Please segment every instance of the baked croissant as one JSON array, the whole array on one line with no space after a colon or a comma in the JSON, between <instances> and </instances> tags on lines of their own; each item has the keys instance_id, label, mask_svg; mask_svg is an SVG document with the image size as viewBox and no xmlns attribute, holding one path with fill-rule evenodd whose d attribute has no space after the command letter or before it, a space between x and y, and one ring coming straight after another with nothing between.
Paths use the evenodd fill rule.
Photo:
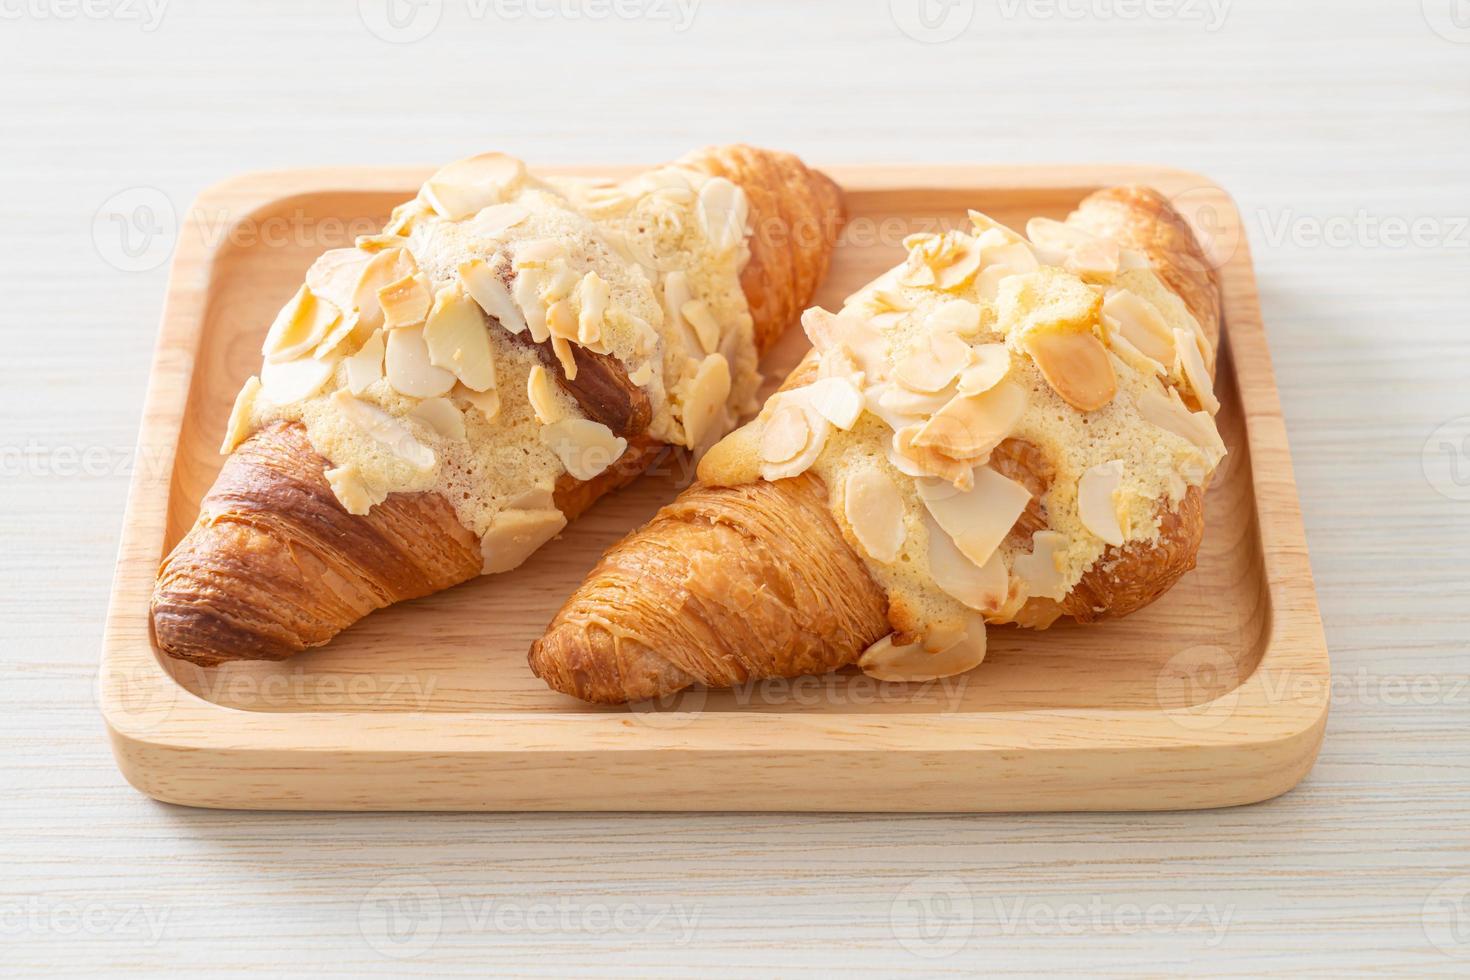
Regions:
<instances>
[{"instance_id":1,"label":"baked croissant","mask_svg":"<svg viewBox=\"0 0 1470 980\"><path fill-rule=\"evenodd\" d=\"M624 182L535 178L514 158L492 153L448 165L428 180L414 199L396 208L383 232L321 256L267 334L261 375L250 379L234 406L222 452L230 453L193 527L161 565L150 606L157 644L168 655L209 667L232 659L278 659L324 643L372 610L444 589L480 574L511 570L604 494L634 479L669 445L704 449L757 409L758 358L799 315L824 275L843 215L841 194L829 179L786 154L737 145L707 149Z\"/></svg>"},{"instance_id":2,"label":"baked croissant","mask_svg":"<svg viewBox=\"0 0 1470 980\"><path fill-rule=\"evenodd\" d=\"M849 298L840 315L810 309L802 321L815 346L754 420L719 443L700 461L699 482L608 552L530 650L530 665L553 689L593 702L640 701L698 684L716 687L858 666L882 680L925 680L971 670L984 656L986 623L1045 628L1062 615L1087 623L1132 612L1166 592L1194 563L1203 528L1203 493L1225 450L1214 423L1213 367L1222 307L1217 278L1185 221L1160 194L1146 188L1120 187L1091 194L1065 222L1033 218L1024 237L973 211L974 231L910 236L907 261Z\"/></svg>"}]
</instances>

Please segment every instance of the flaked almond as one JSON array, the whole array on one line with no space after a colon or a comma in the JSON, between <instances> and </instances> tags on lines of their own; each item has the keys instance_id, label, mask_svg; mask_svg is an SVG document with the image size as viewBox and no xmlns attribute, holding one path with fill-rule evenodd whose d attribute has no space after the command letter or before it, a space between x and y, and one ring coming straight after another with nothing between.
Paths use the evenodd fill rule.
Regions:
<instances>
[{"instance_id":1,"label":"flaked almond","mask_svg":"<svg viewBox=\"0 0 1470 980\"><path fill-rule=\"evenodd\" d=\"M577 288L578 315L576 339L583 345L593 345L600 342L610 295L610 284L595 272L589 272L580 281Z\"/></svg>"},{"instance_id":2,"label":"flaked almond","mask_svg":"<svg viewBox=\"0 0 1470 980\"><path fill-rule=\"evenodd\" d=\"M1167 392L1159 390L1145 390L1137 400L1138 413L1146 421L1187 440L1206 453L1213 467L1225 454L1226 450L1213 418L1205 411L1192 412L1184 405L1177 392L1172 388L1168 388Z\"/></svg>"},{"instance_id":3,"label":"flaked almond","mask_svg":"<svg viewBox=\"0 0 1470 980\"><path fill-rule=\"evenodd\" d=\"M984 565L977 565L961 552L948 535L926 511L923 520L928 531L928 559L930 576L941 590L966 606L980 612L993 615L999 612L1007 599L1009 578L1002 553L998 549Z\"/></svg>"},{"instance_id":4,"label":"flaked almond","mask_svg":"<svg viewBox=\"0 0 1470 980\"><path fill-rule=\"evenodd\" d=\"M1087 530L1110 545L1121 546L1125 539L1125 531L1119 519L1118 498L1124 467L1123 460L1114 460L1087 468L1078 482L1077 495L1079 520Z\"/></svg>"},{"instance_id":5,"label":"flaked almond","mask_svg":"<svg viewBox=\"0 0 1470 980\"><path fill-rule=\"evenodd\" d=\"M722 418L731 387L731 375L728 362L722 354L712 353L703 358L689 383L683 398L681 418L685 432L686 446L693 449L702 446L714 431L715 424Z\"/></svg>"},{"instance_id":6,"label":"flaked almond","mask_svg":"<svg viewBox=\"0 0 1470 980\"><path fill-rule=\"evenodd\" d=\"M765 424L760 443L760 453L762 460L768 463L784 463L796 458L809 444L812 434L804 412L800 406L793 402L784 404L774 410Z\"/></svg>"},{"instance_id":7,"label":"flaked almond","mask_svg":"<svg viewBox=\"0 0 1470 980\"><path fill-rule=\"evenodd\" d=\"M263 387L258 377L251 376L238 394L227 422L226 432L220 450L220 454L231 454L253 431L253 413L257 398Z\"/></svg>"},{"instance_id":8,"label":"flaked almond","mask_svg":"<svg viewBox=\"0 0 1470 980\"><path fill-rule=\"evenodd\" d=\"M570 341L565 338L557 336L551 338L551 349L562 370L563 376L568 383L576 381L578 374L578 365Z\"/></svg>"},{"instance_id":9,"label":"flaked almond","mask_svg":"<svg viewBox=\"0 0 1470 980\"><path fill-rule=\"evenodd\" d=\"M504 328L513 334L519 334L527 329L525 318L517 307L509 291L494 270L486 262L474 261L460 266L458 272L465 289L485 313L496 319Z\"/></svg>"},{"instance_id":10,"label":"flaked almond","mask_svg":"<svg viewBox=\"0 0 1470 980\"><path fill-rule=\"evenodd\" d=\"M522 205L514 203L499 203L481 209L468 224L466 228L474 237L482 239L500 239L512 228L529 218L531 211Z\"/></svg>"},{"instance_id":11,"label":"flaked almond","mask_svg":"<svg viewBox=\"0 0 1470 980\"><path fill-rule=\"evenodd\" d=\"M343 311L352 311L357 305L357 286L373 257L371 253L360 248L330 249L317 258L309 268L305 276L305 285L315 295L328 300ZM406 243L407 239L399 239L395 237L395 241Z\"/></svg>"},{"instance_id":12,"label":"flaked almond","mask_svg":"<svg viewBox=\"0 0 1470 980\"><path fill-rule=\"evenodd\" d=\"M437 461L436 453L417 439L406 425L375 406L354 397L345 390L339 390L330 395L330 402L342 417L359 430L390 451L393 455L421 472L432 470Z\"/></svg>"},{"instance_id":13,"label":"flaked almond","mask_svg":"<svg viewBox=\"0 0 1470 980\"><path fill-rule=\"evenodd\" d=\"M737 185L723 177L715 177L706 181L699 190L697 216L706 238L719 255L736 248L745 238L748 216L748 202L743 190Z\"/></svg>"},{"instance_id":14,"label":"flaked almond","mask_svg":"<svg viewBox=\"0 0 1470 980\"><path fill-rule=\"evenodd\" d=\"M1030 502L1031 492L1025 487L985 465L973 470L973 487L967 492L958 491L950 484L933 481L920 481L917 485L919 494L935 521L951 538L958 549L977 566L985 565Z\"/></svg>"},{"instance_id":15,"label":"flaked almond","mask_svg":"<svg viewBox=\"0 0 1470 980\"><path fill-rule=\"evenodd\" d=\"M1065 255L1064 268L1086 280L1111 280L1120 270L1121 250L1116 241L1099 237L1070 225L1051 219L1038 217L1031 219L1027 226L1027 236L1036 245L1061 252Z\"/></svg>"},{"instance_id":16,"label":"flaked almond","mask_svg":"<svg viewBox=\"0 0 1470 980\"><path fill-rule=\"evenodd\" d=\"M959 491L967 492L973 488L973 475L974 465L972 461L954 459L930 447L916 446L913 441L923 426L915 424L896 430L892 442L894 451L907 460L924 475L945 481Z\"/></svg>"},{"instance_id":17,"label":"flaked almond","mask_svg":"<svg viewBox=\"0 0 1470 980\"><path fill-rule=\"evenodd\" d=\"M867 467L850 472L844 483L844 513L855 537L868 557L882 564L890 564L896 560L906 538L903 500L891 479L878 469Z\"/></svg>"},{"instance_id":18,"label":"flaked almond","mask_svg":"<svg viewBox=\"0 0 1470 980\"><path fill-rule=\"evenodd\" d=\"M531 366L527 381L527 396L533 411L539 421L545 426L561 421L566 415L556 394L556 385L549 372L541 364Z\"/></svg>"},{"instance_id":19,"label":"flaked almond","mask_svg":"<svg viewBox=\"0 0 1470 980\"><path fill-rule=\"evenodd\" d=\"M388 329L416 326L424 322L431 308L432 296L423 278L418 275L402 277L381 287L376 295L383 314L383 325Z\"/></svg>"},{"instance_id":20,"label":"flaked almond","mask_svg":"<svg viewBox=\"0 0 1470 980\"><path fill-rule=\"evenodd\" d=\"M384 315L379 298L380 290L393 283L416 274L418 270L416 261L409 250L402 248L389 248L375 254L363 269L353 293L353 304L365 329L374 330L384 325Z\"/></svg>"},{"instance_id":21,"label":"flaked almond","mask_svg":"<svg viewBox=\"0 0 1470 980\"><path fill-rule=\"evenodd\" d=\"M988 343L973 347L967 364L957 378L957 392L963 395L977 395L992 389L1004 379L1010 369L1010 352L1003 343Z\"/></svg>"},{"instance_id":22,"label":"flaked almond","mask_svg":"<svg viewBox=\"0 0 1470 980\"><path fill-rule=\"evenodd\" d=\"M957 395L928 420L913 440L915 446L932 449L953 459L978 459L984 457L1010 434L1026 409L1027 397L1024 388L1012 383L1003 383L973 395Z\"/></svg>"},{"instance_id":23,"label":"flaked almond","mask_svg":"<svg viewBox=\"0 0 1470 980\"><path fill-rule=\"evenodd\" d=\"M360 235L355 238L354 245L356 249L369 254L378 252L391 248L407 248L410 244L410 238L397 234L380 233L369 235Z\"/></svg>"},{"instance_id":24,"label":"flaked almond","mask_svg":"<svg viewBox=\"0 0 1470 980\"><path fill-rule=\"evenodd\" d=\"M1156 307L1144 298L1126 289L1111 289L1105 297L1102 308L1105 323L1111 335L1121 336L1142 354L1156 362L1165 365L1173 364L1175 352L1172 330Z\"/></svg>"},{"instance_id":25,"label":"flaked almond","mask_svg":"<svg viewBox=\"0 0 1470 980\"><path fill-rule=\"evenodd\" d=\"M683 331L687 338L689 349L703 352L704 349L693 329L685 320L682 313L683 306L694 298L688 284L687 276L683 271L675 270L666 274L662 279L660 292L663 311L667 323L671 328Z\"/></svg>"},{"instance_id":26,"label":"flaked almond","mask_svg":"<svg viewBox=\"0 0 1470 980\"><path fill-rule=\"evenodd\" d=\"M280 362L265 361L261 367L260 377L263 388L262 393L267 400L276 405L286 405L306 400L319 392L334 373L336 362L332 360L305 357L290 361Z\"/></svg>"},{"instance_id":27,"label":"flaked almond","mask_svg":"<svg viewBox=\"0 0 1470 980\"><path fill-rule=\"evenodd\" d=\"M494 574L509 571L519 566L547 542L556 536L566 525L566 518L560 511L549 507L542 509L505 509L497 514L481 539L482 574Z\"/></svg>"},{"instance_id":28,"label":"flaked almond","mask_svg":"<svg viewBox=\"0 0 1470 980\"><path fill-rule=\"evenodd\" d=\"M382 331L378 330L373 333L357 352L345 359L348 386L353 395L360 394L383 377L383 363L385 352L385 343Z\"/></svg>"},{"instance_id":29,"label":"flaked almond","mask_svg":"<svg viewBox=\"0 0 1470 980\"><path fill-rule=\"evenodd\" d=\"M1117 386L1116 376L1106 348L1091 331L1041 329L1028 332L1021 342L1051 387L1067 404L1081 411L1092 411L1107 405L1116 394Z\"/></svg>"},{"instance_id":30,"label":"flaked almond","mask_svg":"<svg viewBox=\"0 0 1470 980\"><path fill-rule=\"evenodd\" d=\"M844 377L827 377L818 379L805 388L807 398L812 407L836 427L845 431L851 429L863 412L864 401L863 394L852 381Z\"/></svg>"},{"instance_id":31,"label":"flaked almond","mask_svg":"<svg viewBox=\"0 0 1470 980\"><path fill-rule=\"evenodd\" d=\"M501 408L501 399L497 389L492 388L482 392L459 385L455 388L454 393L469 402L487 422L493 422L498 418Z\"/></svg>"},{"instance_id":32,"label":"flaked almond","mask_svg":"<svg viewBox=\"0 0 1470 980\"><path fill-rule=\"evenodd\" d=\"M981 322L981 311L978 305L970 301L959 299L951 299L942 303L929 313L924 322L925 328L929 333L952 333L962 337L973 337L979 330Z\"/></svg>"},{"instance_id":33,"label":"flaked almond","mask_svg":"<svg viewBox=\"0 0 1470 980\"><path fill-rule=\"evenodd\" d=\"M343 466L327 469L324 474L335 496L349 514L364 516L368 514L372 507L386 499L387 493L370 488L355 464L350 463Z\"/></svg>"},{"instance_id":34,"label":"flaked almond","mask_svg":"<svg viewBox=\"0 0 1470 980\"><path fill-rule=\"evenodd\" d=\"M894 645L891 634L868 647L859 659L858 664L865 674L879 680L894 682L924 682L965 673L982 663L986 652L986 635L983 619L977 616L969 616L964 633L937 644L943 649L932 649L936 644L922 641L904 645Z\"/></svg>"},{"instance_id":35,"label":"flaked almond","mask_svg":"<svg viewBox=\"0 0 1470 980\"><path fill-rule=\"evenodd\" d=\"M823 353L840 348L846 351L864 373L868 382L877 383L887 379L889 372L886 339L870 322L850 313L835 315L819 307L812 307L802 315L802 327L815 348Z\"/></svg>"},{"instance_id":36,"label":"flaked almond","mask_svg":"<svg viewBox=\"0 0 1470 980\"><path fill-rule=\"evenodd\" d=\"M589 419L567 418L545 426L541 431L541 438L556 454L569 474L579 480L590 480L602 473L625 452L628 440L614 435L607 426Z\"/></svg>"},{"instance_id":37,"label":"flaked almond","mask_svg":"<svg viewBox=\"0 0 1470 980\"><path fill-rule=\"evenodd\" d=\"M321 359L329 359L339 357L351 347L350 339L358 334L359 316L356 311L342 316L312 352L312 356Z\"/></svg>"},{"instance_id":38,"label":"flaked almond","mask_svg":"<svg viewBox=\"0 0 1470 980\"><path fill-rule=\"evenodd\" d=\"M1060 560L1069 543L1066 534L1051 530L1039 530L1032 535L1032 552L1016 556L1012 563L1012 572L1020 582L1026 596L1045 598L1060 601L1064 599L1068 591L1066 582L1062 574Z\"/></svg>"},{"instance_id":39,"label":"flaked almond","mask_svg":"<svg viewBox=\"0 0 1470 980\"><path fill-rule=\"evenodd\" d=\"M462 442L468 439L463 414L448 398L442 397L423 399L410 410L410 415L423 421L442 437L452 441Z\"/></svg>"},{"instance_id":40,"label":"flaked almond","mask_svg":"<svg viewBox=\"0 0 1470 980\"><path fill-rule=\"evenodd\" d=\"M802 431L793 423L785 421L786 413L793 409L801 413L806 436L803 446L795 456L783 461L764 461L761 470L762 479L773 481L798 476L810 468L816 461L825 447L831 424L794 391L776 396L778 402L771 420L782 426L791 425L798 434ZM788 442L771 454L778 455L783 453L795 437L787 436ZM763 456L765 452L765 435L762 436Z\"/></svg>"},{"instance_id":41,"label":"flaked almond","mask_svg":"<svg viewBox=\"0 0 1470 980\"><path fill-rule=\"evenodd\" d=\"M718 323L703 301L695 299L685 303L679 308L684 321L690 325L699 341L702 351L707 354L713 353L718 349L721 331Z\"/></svg>"},{"instance_id":42,"label":"flaked almond","mask_svg":"<svg viewBox=\"0 0 1470 980\"><path fill-rule=\"evenodd\" d=\"M439 290L422 331L432 366L450 371L466 386L478 391L494 388L496 381L495 366L485 319L478 303L467 296L458 284Z\"/></svg>"},{"instance_id":43,"label":"flaked almond","mask_svg":"<svg viewBox=\"0 0 1470 980\"><path fill-rule=\"evenodd\" d=\"M511 294L522 320L526 325L533 342L542 344L549 338L550 332L547 320L547 306L542 293L544 278L540 270L535 268L518 268L512 285Z\"/></svg>"},{"instance_id":44,"label":"flaked almond","mask_svg":"<svg viewBox=\"0 0 1470 980\"><path fill-rule=\"evenodd\" d=\"M998 232L1008 242L1025 244L1023 237L1008 226L981 212L971 209L967 213L976 234L982 236L991 231Z\"/></svg>"},{"instance_id":45,"label":"flaked almond","mask_svg":"<svg viewBox=\"0 0 1470 980\"><path fill-rule=\"evenodd\" d=\"M976 279L976 290L982 299L994 302L998 297L1001 282L1012 276L1029 274L1038 270L1040 266L1033 251L1025 242L1018 240L1007 244L988 247L981 250L982 268Z\"/></svg>"},{"instance_id":46,"label":"flaked almond","mask_svg":"<svg viewBox=\"0 0 1470 980\"><path fill-rule=\"evenodd\" d=\"M1192 335L1183 329L1175 328L1173 332L1177 363L1201 407L1212 415L1217 414L1221 406L1213 392L1211 380L1208 369Z\"/></svg>"},{"instance_id":47,"label":"flaked almond","mask_svg":"<svg viewBox=\"0 0 1470 980\"><path fill-rule=\"evenodd\" d=\"M566 340L576 340L578 335L578 321L571 302L565 298L552 303L547 307L546 316L547 327L551 337Z\"/></svg>"},{"instance_id":48,"label":"flaked almond","mask_svg":"<svg viewBox=\"0 0 1470 980\"><path fill-rule=\"evenodd\" d=\"M388 331L385 352L385 375L391 387L403 395L419 398L433 397L445 394L453 387L456 378L453 372L432 365L422 327L403 327Z\"/></svg>"},{"instance_id":49,"label":"flaked almond","mask_svg":"<svg viewBox=\"0 0 1470 980\"><path fill-rule=\"evenodd\" d=\"M455 220L466 217L508 199L525 177L527 171L522 161L502 153L487 153L453 162L443 167L425 182L419 193L440 217Z\"/></svg>"},{"instance_id":50,"label":"flaked almond","mask_svg":"<svg viewBox=\"0 0 1470 980\"><path fill-rule=\"evenodd\" d=\"M938 333L929 335L921 341L917 348L901 360L893 370L893 376L898 382L914 391L929 393L940 391L949 386L968 361L970 347L954 334Z\"/></svg>"},{"instance_id":51,"label":"flaked almond","mask_svg":"<svg viewBox=\"0 0 1470 980\"><path fill-rule=\"evenodd\" d=\"M646 361L628 374L628 379L633 385L641 387L647 385L653 378L655 371L652 361Z\"/></svg>"},{"instance_id":52,"label":"flaked almond","mask_svg":"<svg viewBox=\"0 0 1470 980\"><path fill-rule=\"evenodd\" d=\"M875 411L895 430L917 423L922 423L929 416L943 408L956 395L956 388L952 385L938 392L926 393L915 392L899 384L887 383L869 387L866 394L871 398L876 398L877 407Z\"/></svg>"},{"instance_id":53,"label":"flaked almond","mask_svg":"<svg viewBox=\"0 0 1470 980\"><path fill-rule=\"evenodd\" d=\"M262 353L267 361L276 363L293 360L309 353L318 346L341 317L341 311L332 303L313 294L304 284L278 314L268 332L262 347Z\"/></svg>"}]
</instances>

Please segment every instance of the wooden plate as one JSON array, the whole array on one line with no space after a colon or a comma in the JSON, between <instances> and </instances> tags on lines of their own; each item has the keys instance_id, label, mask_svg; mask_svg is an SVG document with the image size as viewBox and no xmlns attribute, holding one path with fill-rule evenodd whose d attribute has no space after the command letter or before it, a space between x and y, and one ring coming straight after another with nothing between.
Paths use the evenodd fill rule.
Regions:
<instances>
[{"instance_id":1,"label":"wooden plate","mask_svg":"<svg viewBox=\"0 0 1470 980\"><path fill-rule=\"evenodd\" d=\"M1208 526L1198 568L1157 604L1125 620L1099 626L991 630L988 661L968 676L926 684L884 684L854 673L752 685L732 692L688 691L670 704L628 709L587 706L547 690L526 668L526 648L603 550L672 497L689 472L679 460L603 503L520 569L374 614L326 647L283 663L237 664L210 671L162 660L151 640L146 604L159 560L189 528L222 460L216 452L234 394L257 366L263 331L317 254L377 225L428 173L401 169L311 170L249 175L212 188L195 203L181 232L149 391L106 630L99 696L121 770L135 786L160 800L214 807L368 809L761 810L1040 810L1196 808L1255 802L1289 790L1312 766L1326 721L1329 672L1289 457L1248 251L1236 211L1223 190L1196 174L1142 167L851 167L831 171L847 190L853 219L818 302L829 307L901 258L904 234L939 227L965 227L971 206L1017 225L1036 213L1061 218L1091 189L1136 181L1166 191L1201 231L1223 271L1228 338L1219 361L1220 429L1230 452L1207 498ZM806 346L796 329L767 362L774 382Z\"/></svg>"}]
</instances>

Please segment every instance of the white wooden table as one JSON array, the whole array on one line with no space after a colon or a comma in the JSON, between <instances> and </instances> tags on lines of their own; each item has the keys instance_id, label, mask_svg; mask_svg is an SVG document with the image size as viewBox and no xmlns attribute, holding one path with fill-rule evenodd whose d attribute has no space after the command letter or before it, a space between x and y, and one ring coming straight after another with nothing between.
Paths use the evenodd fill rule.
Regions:
<instances>
[{"instance_id":1,"label":"white wooden table","mask_svg":"<svg viewBox=\"0 0 1470 980\"><path fill-rule=\"evenodd\" d=\"M1462 0L1307 2L1264 0L1058 0L747 2L425 0L389 15L384 0L215 4L194 0L0 0L0 325L0 529L0 973L249 969L313 975L437 971L648 976L1051 972L1460 972L1470 971L1470 663L1470 227L1470 10ZM245 814L169 808L133 792L115 772L90 692L132 445L166 273L171 218L206 184L247 169L350 162L426 164L497 146L539 162L653 162L702 143L738 139L793 149L818 162L1138 160L1201 170L1233 190L1250 228L1337 682L1322 760L1302 788L1269 804L1211 813L991 817ZM140 221L128 231L93 218L117 194Z\"/></svg>"}]
</instances>

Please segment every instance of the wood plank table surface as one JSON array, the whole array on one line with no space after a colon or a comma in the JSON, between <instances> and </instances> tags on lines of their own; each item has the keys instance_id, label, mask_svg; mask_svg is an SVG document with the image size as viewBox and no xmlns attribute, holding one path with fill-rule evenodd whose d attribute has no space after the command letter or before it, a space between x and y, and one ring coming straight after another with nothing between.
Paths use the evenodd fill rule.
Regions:
<instances>
[{"instance_id":1,"label":"wood plank table surface","mask_svg":"<svg viewBox=\"0 0 1470 980\"><path fill-rule=\"evenodd\" d=\"M190 0L0 0L0 271L4 376L0 410L0 974L144 972L342 975L431 973L658 976L1268 973L1466 974L1470 962L1470 315L1470 13L1462 0L1275 2L1271 0L746 0L330 0L229 4ZM159 804L130 789L115 770L93 698L101 628L129 472L143 461L132 450L177 220L201 188L244 170L355 163L428 165L494 146L541 163L655 162L701 144L738 139L794 150L816 163L1145 162L1203 171L1236 195L1253 249L1334 672L1331 715L1320 761L1300 789L1262 805L1213 812L988 816L812 815L380 815L201 812Z\"/></svg>"}]
</instances>

